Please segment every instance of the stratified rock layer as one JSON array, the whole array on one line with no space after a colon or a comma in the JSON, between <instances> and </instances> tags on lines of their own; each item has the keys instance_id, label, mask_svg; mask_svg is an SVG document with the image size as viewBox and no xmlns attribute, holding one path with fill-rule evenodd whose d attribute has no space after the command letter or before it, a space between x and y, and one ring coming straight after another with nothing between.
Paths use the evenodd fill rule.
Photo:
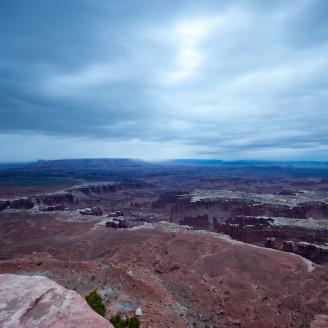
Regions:
<instances>
[{"instance_id":1,"label":"stratified rock layer","mask_svg":"<svg viewBox=\"0 0 328 328\"><path fill-rule=\"evenodd\" d=\"M96 314L87 304L80 295L73 291L68 290L56 283L44 277L38 276L30 276L7 274L2 274L0 277L0 326L4 328L46 328L50 327L55 328L76 328L88 328L92 327L103 328L109 328L113 326L105 319Z\"/></svg>"}]
</instances>

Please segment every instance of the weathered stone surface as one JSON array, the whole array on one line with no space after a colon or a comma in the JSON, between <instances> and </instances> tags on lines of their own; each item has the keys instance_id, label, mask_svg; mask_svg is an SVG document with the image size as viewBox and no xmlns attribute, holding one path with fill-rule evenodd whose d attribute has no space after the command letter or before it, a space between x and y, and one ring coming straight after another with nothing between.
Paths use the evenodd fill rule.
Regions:
<instances>
[{"instance_id":1,"label":"weathered stone surface","mask_svg":"<svg viewBox=\"0 0 328 328\"><path fill-rule=\"evenodd\" d=\"M79 214L86 215L90 215L99 216L103 215L103 210L99 207L94 207L90 208L86 208L82 210L78 211L81 213Z\"/></svg>"},{"instance_id":2,"label":"weathered stone surface","mask_svg":"<svg viewBox=\"0 0 328 328\"><path fill-rule=\"evenodd\" d=\"M328 327L328 315L316 315L314 319L311 323L311 324L310 328L324 328Z\"/></svg>"},{"instance_id":3,"label":"weathered stone surface","mask_svg":"<svg viewBox=\"0 0 328 328\"><path fill-rule=\"evenodd\" d=\"M15 209L30 209L34 207L34 204L32 200L28 198L21 198L23 199L19 199L11 201L10 206L10 208Z\"/></svg>"},{"instance_id":4,"label":"weathered stone surface","mask_svg":"<svg viewBox=\"0 0 328 328\"><path fill-rule=\"evenodd\" d=\"M112 218L108 221L106 223L106 227L109 228L128 228L128 225L126 221L123 217L115 217L117 218Z\"/></svg>"},{"instance_id":5,"label":"weathered stone surface","mask_svg":"<svg viewBox=\"0 0 328 328\"><path fill-rule=\"evenodd\" d=\"M204 214L205 215L187 216L186 216L183 218L184 219L179 221L179 224L184 225L188 225L193 227L196 229L204 229L209 230L210 224L209 220L208 215Z\"/></svg>"},{"instance_id":6,"label":"weathered stone surface","mask_svg":"<svg viewBox=\"0 0 328 328\"><path fill-rule=\"evenodd\" d=\"M265 247L270 248L274 248L272 249L276 248L275 241L277 240L273 237L267 237L265 243Z\"/></svg>"},{"instance_id":7,"label":"weathered stone surface","mask_svg":"<svg viewBox=\"0 0 328 328\"><path fill-rule=\"evenodd\" d=\"M0 326L4 328L65 328L88 328L92 327L103 328L109 328L113 326L110 323L92 310L80 295L73 291L68 290L54 282L44 277L38 276L30 276L7 274L2 274L0 277Z\"/></svg>"},{"instance_id":8,"label":"weathered stone surface","mask_svg":"<svg viewBox=\"0 0 328 328\"><path fill-rule=\"evenodd\" d=\"M294 250L294 246L295 246L293 241L285 241L284 240L283 245L282 251L291 252L295 251Z\"/></svg>"},{"instance_id":9,"label":"weathered stone surface","mask_svg":"<svg viewBox=\"0 0 328 328\"><path fill-rule=\"evenodd\" d=\"M56 205L50 206L42 206L40 207L40 211L49 212L59 211L63 211L65 209L64 205L60 204Z\"/></svg>"},{"instance_id":10,"label":"weathered stone surface","mask_svg":"<svg viewBox=\"0 0 328 328\"><path fill-rule=\"evenodd\" d=\"M114 193L121 191L132 189L136 189L137 190L145 188L149 184L141 182L131 182L127 183L108 183L90 184L69 188L59 191L20 198L16 198L9 200L0 200L0 212L9 207L12 209L18 209L23 210L32 208L36 205L47 207L56 206L63 206L68 205L74 208L84 200L98 196L102 194ZM94 215L103 215L101 214L91 214Z\"/></svg>"}]
</instances>

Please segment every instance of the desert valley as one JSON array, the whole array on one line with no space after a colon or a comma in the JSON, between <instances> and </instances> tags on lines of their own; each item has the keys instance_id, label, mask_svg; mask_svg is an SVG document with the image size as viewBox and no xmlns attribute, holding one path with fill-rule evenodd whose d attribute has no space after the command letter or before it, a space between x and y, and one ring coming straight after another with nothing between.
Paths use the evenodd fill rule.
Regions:
<instances>
[{"instance_id":1,"label":"desert valley","mask_svg":"<svg viewBox=\"0 0 328 328\"><path fill-rule=\"evenodd\" d=\"M117 313L124 316L141 309L141 327L244 327L249 328L280 327L328 327L328 167L327 163L235 162L184 160L150 163L136 160L120 159L83 160L40 161L13 167L1 167L0 176L0 273L47 277L67 289L75 291L83 297L95 289L100 294L106 307L105 317L109 319Z\"/></svg>"}]
</instances>

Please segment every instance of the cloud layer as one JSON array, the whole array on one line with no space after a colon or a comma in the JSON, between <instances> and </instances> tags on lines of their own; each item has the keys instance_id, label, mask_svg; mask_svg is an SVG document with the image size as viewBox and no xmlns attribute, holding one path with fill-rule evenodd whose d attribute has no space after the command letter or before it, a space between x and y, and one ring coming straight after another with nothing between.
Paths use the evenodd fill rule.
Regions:
<instances>
[{"instance_id":1,"label":"cloud layer","mask_svg":"<svg viewBox=\"0 0 328 328\"><path fill-rule=\"evenodd\" d=\"M168 158L179 157L239 159L328 159L328 5L326 0L264 1L257 0L241 1L121 1L89 0L63 1L37 0L33 2L4 0L1 5L0 18L0 139L1 149L0 160L27 160L39 158L84 157L110 157Z\"/></svg>"}]
</instances>

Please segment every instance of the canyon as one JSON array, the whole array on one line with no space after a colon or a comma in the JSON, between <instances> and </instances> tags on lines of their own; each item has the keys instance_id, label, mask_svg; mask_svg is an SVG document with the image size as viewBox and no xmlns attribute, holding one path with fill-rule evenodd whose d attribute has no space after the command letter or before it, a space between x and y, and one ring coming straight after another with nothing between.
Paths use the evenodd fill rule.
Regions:
<instances>
[{"instance_id":1,"label":"canyon","mask_svg":"<svg viewBox=\"0 0 328 328\"><path fill-rule=\"evenodd\" d=\"M17 274L46 277L83 296L96 288L106 303L106 319L117 313L126 314L142 308L142 327L322 327L326 326L328 311L328 166L323 163L217 162L177 161L154 163L131 160L89 160L41 161L17 168L0 169L0 274Z\"/></svg>"}]
</instances>

